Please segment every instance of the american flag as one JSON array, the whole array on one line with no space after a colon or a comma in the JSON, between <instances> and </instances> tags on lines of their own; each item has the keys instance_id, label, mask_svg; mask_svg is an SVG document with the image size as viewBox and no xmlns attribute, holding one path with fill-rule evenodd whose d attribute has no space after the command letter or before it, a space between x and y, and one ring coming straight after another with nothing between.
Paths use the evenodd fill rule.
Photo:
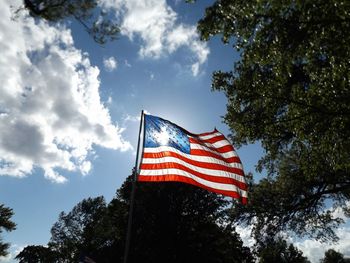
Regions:
<instances>
[{"instance_id":1,"label":"american flag","mask_svg":"<svg viewBox=\"0 0 350 263\"><path fill-rule=\"evenodd\" d=\"M241 162L233 147L223 134L216 130L207 133L193 134L171 122L155 116L149 115L144 115L144 139L141 164L138 176L138 181L148 181L155 182L174 181L187 183L201 187L213 192L240 199L244 205L247 201L247 187Z\"/></svg>"}]
</instances>

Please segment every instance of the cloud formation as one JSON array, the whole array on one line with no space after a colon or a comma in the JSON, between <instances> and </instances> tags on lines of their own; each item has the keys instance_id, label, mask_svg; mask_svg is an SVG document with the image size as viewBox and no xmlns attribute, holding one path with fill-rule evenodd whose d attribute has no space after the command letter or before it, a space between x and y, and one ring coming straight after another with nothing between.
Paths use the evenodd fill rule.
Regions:
<instances>
[{"instance_id":1,"label":"cloud formation","mask_svg":"<svg viewBox=\"0 0 350 263\"><path fill-rule=\"evenodd\" d=\"M105 58L103 61L104 66L107 71L111 72L116 69L118 64L117 65L117 60L112 56L113 57Z\"/></svg>"},{"instance_id":2,"label":"cloud formation","mask_svg":"<svg viewBox=\"0 0 350 263\"><path fill-rule=\"evenodd\" d=\"M181 48L186 48L192 53L191 64L192 75L196 76L199 74L200 68L206 61L209 54L209 49L205 43L200 41L195 26L182 24L178 22L177 13L167 4L165 0L102 0L103 7L109 9L115 10L117 16L121 21L121 34L128 36L132 40L136 39L141 41L141 46L138 54L143 58L152 58L156 59L172 53Z\"/></svg>"},{"instance_id":3,"label":"cloud formation","mask_svg":"<svg viewBox=\"0 0 350 263\"><path fill-rule=\"evenodd\" d=\"M301 241L295 243L296 246L303 251L304 255L308 257L311 262L316 263L322 258L323 258L326 251L331 248L343 254L346 258L350 258L350 226L345 226L339 228L335 231L339 238L339 243L322 243L318 241L310 239L305 240Z\"/></svg>"},{"instance_id":4,"label":"cloud formation","mask_svg":"<svg viewBox=\"0 0 350 263\"><path fill-rule=\"evenodd\" d=\"M92 168L88 157L94 145L125 151L131 148L131 144L122 138L122 129L112 123L108 110L101 102L99 94L99 69L91 65L88 56L75 48L70 31L63 27L53 27L42 21L35 21L22 12L16 20L11 19L10 2L1 0L2 4L0 11L0 48L1 52L0 64L0 174L21 177L28 175L36 168L42 168L46 178L59 183L65 182L66 178L57 172L57 168L69 171L78 171L85 175ZM22 1L12 1L12 5L20 5Z\"/></svg>"},{"instance_id":5,"label":"cloud formation","mask_svg":"<svg viewBox=\"0 0 350 263\"><path fill-rule=\"evenodd\" d=\"M13 262L17 262L17 260L15 260L15 257L27 246L25 245L21 245L11 244L7 256L0 256L0 262L4 263L9 262L9 263Z\"/></svg>"},{"instance_id":6,"label":"cloud formation","mask_svg":"<svg viewBox=\"0 0 350 263\"><path fill-rule=\"evenodd\" d=\"M335 234L339 237L339 241L337 243L323 242L318 241L314 239L301 239L289 234L286 232L281 233L282 237L288 242L291 243L303 252L304 256L305 256L313 263L318 263L328 249L333 249L343 254L345 258L350 258L350 220L345 215L343 210L339 208L333 210L332 209L333 217L337 218L338 217L344 220L345 223L335 230ZM253 225L245 226L236 225L236 231L240 236L245 246L252 248L255 244L255 240L252 236ZM349 202L347 202L347 206L349 206Z\"/></svg>"}]
</instances>

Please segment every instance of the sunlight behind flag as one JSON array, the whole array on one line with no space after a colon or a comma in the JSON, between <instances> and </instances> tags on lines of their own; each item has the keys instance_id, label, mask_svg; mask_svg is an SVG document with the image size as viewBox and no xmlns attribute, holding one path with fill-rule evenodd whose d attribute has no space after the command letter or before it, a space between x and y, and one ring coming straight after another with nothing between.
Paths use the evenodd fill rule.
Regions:
<instances>
[{"instance_id":1,"label":"sunlight behind flag","mask_svg":"<svg viewBox=\"0 0 350 263\"><path fill-rule=\"evenodd\" d=\"M227 139L220 132L215 129L214 131L200 134L193 134L171 122L155 116L149 115L144 115L144 134L143 151L138 177L138 181L162 182L169 181L174 181L188 183L227 196L240 199L244 205L247 201L247 187L241 162L233 147Z\"/></svg>"}]
</instances>

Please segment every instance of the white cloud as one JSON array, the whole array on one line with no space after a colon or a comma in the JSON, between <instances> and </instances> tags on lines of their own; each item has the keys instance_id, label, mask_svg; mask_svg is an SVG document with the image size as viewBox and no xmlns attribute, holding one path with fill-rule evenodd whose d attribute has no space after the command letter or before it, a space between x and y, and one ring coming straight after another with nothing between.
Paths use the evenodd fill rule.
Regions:
<instances>
[{"instance_id":1,"label":"white cloud","mask_svg":"<svg viewBox=\"0 0 350 263\"><path fill-rule=\"evenodd\" d=\"M0 262L5 263L9 262L9 263L13 262L17 262L17 260L15 260L15 257L27 246L25 245L21 245L11 244L11 245L8 252L9 252L7 256L0 256Z\"/></svg>"},{"instance_id":2,"label":"white cloud","mask_svg":"<svg viewBox=\"0 0 350 263\"><path fill-rule=\"evenodd\" d=\"M140 122L140 115L134 116L127 114L123 117L123 121L124 123L129 122Z\"/></svg>"},{"instance_id":3,"label":"white cloud","mask_svg":"<svg viewBox=\"0 0 350 263\"><path fill-rule=\"evenodd\" d=\"M333 214L335 216L340 216L345 220L346 224L343 225L335 230L336 235L339 237L339 241L337 243L333 243L321 242L314 239L305 239L301 240L291 235L286 232L280 233L287 242L291 243L303 252L303 255L307 257L312 263L318 263L321 258L323 258L326 251L331 248L343 254L346 258L350 258L350 220L345 218L343 213L337 208ZM244 245L252 248L255 244L255 239L251 236L253 227L253 223L252 225L245 227L238 225L236 227L236 231L240 236L242 240Z\"/></svg>"},{"instance_id":4,"label":"white cloud","mask_svg":"<svg viewBox=\"0 0 350 263\"><path fill-rule=\"evenodd\" d=\"M0 256L0 262L7 263L5 262L9 262L14 258L12 254L9 253L8 255L4 256Z\"/></svg>"},{"instance_id":5,"label":"white cloud","mask_svg":"<svg viewBox=\"0 0 350 263\"><path fill-rule=\"evenodd\" d=\"M89 159L93 145L99 145L105 147L124 151L131 148L131 144L122 138L122 129L112 124L108 109L102 105L99 94L99 69L91 65L88 56L75 48L70 31L62 27L53 27L42 21L36 22L22 11L15 21L11 19L10 3L4 0L0 0L2 7L0 11L0 48L1 52L0 64L0 174L21 177L30 174L35 167L43 168L45 177L53 181L61 183L67 180L57 172L56 168L72 171L78 171L85 175L92 168ZM20 6L21 0L11 1L12 5Z\"/></svg>"},{"instance_id":6,"label":"white cloud","mask_svg":"<svg viewBox=\"0 0 350 263\"><path fill-rule=\"evenodd\" d=\"M311 239L301 241L294 243L297 247L303 251L304 255L308 257L311 262L315 263L319 262L319 259L323 258L326 251L331 248L343 254L345 257L350 258L350 227L348 226L346 227L341 227L336 230L336 234L338 235L339 239L339 243L322 243L318 241L314 240L309 240Z\"/></svg>"},{"instance_id":7,"label":"white cloud","mask_svg":"<svg viewBox=\"0 0 350 263\"><path fill-rule=\"evenodd\" d=\"M347 220L347 215L346 217L344 210L340 207L336 207L338 208L331 208L329 209L332 213L333 218L339 218L345 221ZM350 201L346 201L345 206L349 208L350 206Z\"/></svg>"},{"instance_id":8,"label":"white cloud","mask_svg":"<svg viewBox=\"0 0 350 263\"><path fill-rule=\"evenodd\" d=\"M107 104L111 105L113 103L113 99L110 95L107 100Z\"/></svg>"},{"instance_id":9,"label":"white cloud","mask_svg":"<svg viewBox=\"0 0 350 263\"><path fill-rule=\"evenodd\" d=\"M345 255L345 257L350 258L350 220L346 216L343 209L340 207L335 208L331 207L325 210L332 212L332 218L339 218L344 220L345 224L342 224L340 228L335 229L335 234L339 237L339 241L337 243L321 242L311 239L307 239L295 242L295 245L304 252L305 255L309 258L311 262L319 262L319 259L323 258L326 251L331 248ZM345 205L348 207L350 206L350 202L347 201Z\"/></svg>"},{"instance_id":10,"label":"white cloud","mask_svg":"<svg viewBox=\"0 0 350 263\"><path fill-rule=\"evenodd\" d=\"M179 23L177 13L163 0L102 0L103 7L115 10L117 16L121 21L121 34L128 36L132 40L136 39L141 41L141 47L139 51L140 56L144 58L152 58L156 59L174 52L182 47L190 50L193 55L191 59L192 64L191 69L194 76L198 75L200 67L205 63L209 54L209 49L205 43L200 41L195 25L187 25Z\"/></svg>"},{"instance_id":11,"label":"white cloud","mask_svg":"<svg viewBox=\"0 0 350 263\"><path fill-rule=\"evenodd\" d=\"M129 64L128 60L124 60L124 62L125 66L130 68L131 67L132 67L130 63Z\"/></svg>"},{"instance_id":12,"label":"white cloud","mask_svg":"<svg viewBox=\"0 0 350 263\"><path fill-rule=\"evenodd\" d=\"M197 76L199 72L199 68L200 64L197 62L198 63L194 63L191 67L191 69L193 76Z\"/></svg>"},{"instance_id":13,"label":"white cloud","mask_svg":"<svg viewBox=\"0 0 350 263\"><path fill-rule=\"evenodd\" d=\"M154 80L155 76L154 77L154 73L150 73L150 80Z\"/></svg>"},{"instance_id":14,"label":"white cloud","mask_svg":"<svg viewBox=\"0 0 350 263\"><path fill-rule=\"evenodd\" d=\"M252 225L245 227L244 227L237 225L236 227L236 231L240 236L243 242L244 246L246 246L252 248L255 244L255 240L251 235L253 227L253 225Z\"/></svg>"},{"instance_id":15,"label":"white cloud","mask_svg":"<svg viewBox=\"0 0 350 263\"><path fill-rule=\"evenodd\" d=\"M104 59L103 62L104 66L107 71L111 72L116 69L118 64L117 63L116 59L112 56L112 57Z\"/></svg>"}]
</instances>

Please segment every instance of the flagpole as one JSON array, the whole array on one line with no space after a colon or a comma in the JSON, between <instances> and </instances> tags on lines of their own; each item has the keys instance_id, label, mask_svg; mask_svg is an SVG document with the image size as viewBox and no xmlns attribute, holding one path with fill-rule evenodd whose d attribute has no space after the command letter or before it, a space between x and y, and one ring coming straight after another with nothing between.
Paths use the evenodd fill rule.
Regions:
<instances>
[{"instance_id":1,"label":"flagpole","mask_svg":"<svg viewBox=\"0 0 350 263\"><path fill-rule=\"evenodd\" d=\"M144 116L144 112L142 109L141 114L141 118L140 123L138 140L136 158L135 165L133 171L132 186L130 202L129 215L127 228L127 232L125 248L124 255L124 263L128 263L129 252L130 248L131 235L132 223L135 198L136 183L137 179L138 169L139 154L140 144L140 140L143 123Z\"/></svg>"}]
</instances>

